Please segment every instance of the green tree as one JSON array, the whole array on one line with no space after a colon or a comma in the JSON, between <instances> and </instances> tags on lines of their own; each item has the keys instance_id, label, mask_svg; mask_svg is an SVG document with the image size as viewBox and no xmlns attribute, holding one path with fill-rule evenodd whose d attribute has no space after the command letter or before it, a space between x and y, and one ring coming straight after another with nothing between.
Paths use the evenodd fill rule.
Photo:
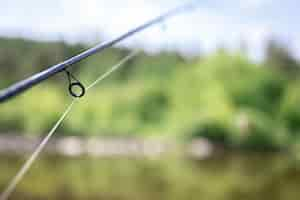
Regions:
<instances>
[{"instance_id":1,"label":"green tree","mask_svg":"<svg viewBox=\"0 0 300 200\"><path fill-rule=\"evenodd\" d=\"M295 58L291 53L287 46L280 42L273 39L274 40L269 40L267 45L266 52L266 60L265 62L266 66L273 68L282 72L287 75L291 78L295 78L296 75L299 71L299 64Z\"/></svg>"}]
</instances>

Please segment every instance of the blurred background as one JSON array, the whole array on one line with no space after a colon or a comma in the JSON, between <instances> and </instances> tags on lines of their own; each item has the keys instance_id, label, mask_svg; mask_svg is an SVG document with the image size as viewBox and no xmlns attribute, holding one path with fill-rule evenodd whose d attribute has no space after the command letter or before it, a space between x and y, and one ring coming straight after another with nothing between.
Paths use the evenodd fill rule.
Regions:
<instances>
[{"instance_id":1,"label":"blurred background","mask_svg":"<svg viewBox=\"0 0 300 200\"><path fill-rule=\"evenodd\" d=\"M266 0L242 0L215 1L199 0L199 9L173 18L80 63L72 68L72 73L87 86L133 50L140 49L141 53L100 84L78 103L63 123L40 158L18 186L11 199L75 199L139 200L162 199L208 199L215 200L276 199L295 200L300 196L298 187L300 183L300 92L299 68L300 64L300 30L297 24L299 17L297 0L287 0L283 2ZM61 0L43 1L31 0L23 1L11 0L0 3L0 89L4 88L15 82L64 60L102 41L108 40L182 3L178 0L109 0ZM2 191L43 136L49 131L71 100L66 75L62 73L9 102L0 105L0 191Z\"/></svg>"}]
</instances>

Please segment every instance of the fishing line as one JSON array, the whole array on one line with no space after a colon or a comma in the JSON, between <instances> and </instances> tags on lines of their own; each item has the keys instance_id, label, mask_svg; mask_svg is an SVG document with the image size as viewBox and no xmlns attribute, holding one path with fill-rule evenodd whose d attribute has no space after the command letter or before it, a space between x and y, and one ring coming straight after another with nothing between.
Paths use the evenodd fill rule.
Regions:
<instances>
[{"instance_id":1,"label":"fishing line","mask_svg":"<svg viewBox=\"0 0 300 200\"><path fill-rule=\"evenodd\" d=\"M191 11L195 9L199 6L198 1L193 0L189 2L168 11L167 12L148 21L109 41L104 42L97 45L83 52L64 61L46 69L38 73L33 75L28 78L14 84L3 90L0 90L0 103L5 102L14 97L24 92L34 86L46 80L55 75L64 71L71 66L93 55L113 46L114 45L126 39L131 37L136 34L164 21L170 18L185 12ZM75 85L80 87L83 85Z\"/></svg>"},{"instance_id":2,"label":"fishing line","mask_svg":"<svg viewBox=\"0 0 300 200\"><path fill-rule=\"evenodd\" d=\"M76 100L75 98L67 108L63 114L59 119L51 130L38 146L31 156L29 158L21 168L17 174L12 180L4 191L0 196L0 200L7 200L12 193L15 189L18 184L23 178L34 162L38 157L52 136L71 110Z\"/></svg>"},{"instance_id":3,"label":"fishing line","mask_svg":"<svg viewBox=\"0 0 300 200\"><path fill-rule=\"evenodd\" d=\"M19 82L0 92L0 103L5 101L21 93L37 84L38 84L56 74L65 71L67 74L69 82L69 92L74 98L57 122L31 155L8 185L0 196L0 200L7 200L11 195L17 186L24 177L33 164L37 159L51 138L63 121L68 115L71 111L75 103L78 102L79 98L83 97L88 90L90 90L116 70L125 64L129 60L136 56L140 51L135 51L130 54L124 58L117 64L112 67L105 73L95 80L92 84L85 88L82 83L75 78L67 69L70 66L98 52L100 52L145 29L169 18L182 12L185 12L192 9L196 7L196 1L192 1L192 2L176 8L143 24L112 40L98 45L92 48L85 51L80 54L47 69L24 80ZM75 87L81 89L80 93L75 93Z\"/></svg>"},{"instance_id":4,"label":"fishing line","mask_svg":"<svg viewBox=\"0 0 300 200\"><path fill-rule=\"evenodd\" d=\"M135 50L137 51L134 51L123 59L117 64L114 66L108 71L101 76L99 78L86 88L86 91L89 91L91 89L100 82L106 78L112 73L118 69L122 66L128 61L134 57L139 53L140 53L140 50Z\"/></svg>"},{"instance_id":5,"label":"fishing line","mask_svg":"<svg viewBox=\"0 0 300 200\"><path fill-rule=\"evenodd\" d=\"M38 146L21 168L16 175L11 181L3 192L0 196L0 200L7 200L11 195L17 186L24 177L33 164L37 159L51 138L63 121L68 115L71 111L75 103L79 101L79 99L77 98L73 98L72 102L70 104L56 123L50 131ZM86 91L90 90L122 66L128 61L137 55L140 51L139 50L135 51L134 51L120 61L120 62L113 66L105 73L98 78L91 84L87 87Z\"/></svg>"}]
</instances>

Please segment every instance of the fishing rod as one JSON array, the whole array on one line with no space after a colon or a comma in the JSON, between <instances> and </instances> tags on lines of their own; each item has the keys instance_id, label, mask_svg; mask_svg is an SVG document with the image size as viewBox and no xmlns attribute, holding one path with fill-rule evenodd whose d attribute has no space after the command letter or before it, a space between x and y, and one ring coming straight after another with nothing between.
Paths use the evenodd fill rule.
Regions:
<instances>
[{"instance_id":1,"label":"fishing rod","mask_svg":"<svg viewBox=\"0 0 300 200\"><path fill-rule=\"evenodd\" d=\"M97 53L101 52L106 49L111 47L116 44L142 31L154 25L164 21L169 18L183 12L186 12L192 9L196 8L196 1L193 1L186 4L182 5L167 12L127 32L109 41L100 44L64 61L34 75L26 79L16 83L6 89L0 91L0 103L5 102L14 97L24 92L34 86L46 80L55 75L64 71L67 73L69 80L69 91L72 96L78 98L84 96L85 92L85 88L67 69L73 65ZM74 92L75 87L76 87L82 90L79 94ZM71 79L75 79L76 81L72 83Z\"/></svg>"}]
</instances>

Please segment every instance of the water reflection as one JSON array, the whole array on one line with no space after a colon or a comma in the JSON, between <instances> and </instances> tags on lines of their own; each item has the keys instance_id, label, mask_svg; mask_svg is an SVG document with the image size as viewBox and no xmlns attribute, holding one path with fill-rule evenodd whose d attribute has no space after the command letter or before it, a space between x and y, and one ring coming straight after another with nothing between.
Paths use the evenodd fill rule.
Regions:
<instances>
[{"instance_id":1,"label":"water reflection","mask_svg":"<svg viewBox=\"0 0 300 200\"><path fill-rule=\"evenodd\" d=\"M172 157L156 159L104 159L81 157L83 158L66 158L54 156L45 156L36 163L14 193L11 199L55 199L62 200L69 199L80 200L91 199L120 200L146 200L161 199L166 200L181 199L240 200L254 199L273 200L281 199L296 200L300 195L300 171L296 164L288 156L276 155L227 155L222 154L204 161L200 161L184 158ZM4 188L5 185L18 169L23 162L22 158L3 156L0 159L0 188Z\"/></svg>"}]
</instances>

